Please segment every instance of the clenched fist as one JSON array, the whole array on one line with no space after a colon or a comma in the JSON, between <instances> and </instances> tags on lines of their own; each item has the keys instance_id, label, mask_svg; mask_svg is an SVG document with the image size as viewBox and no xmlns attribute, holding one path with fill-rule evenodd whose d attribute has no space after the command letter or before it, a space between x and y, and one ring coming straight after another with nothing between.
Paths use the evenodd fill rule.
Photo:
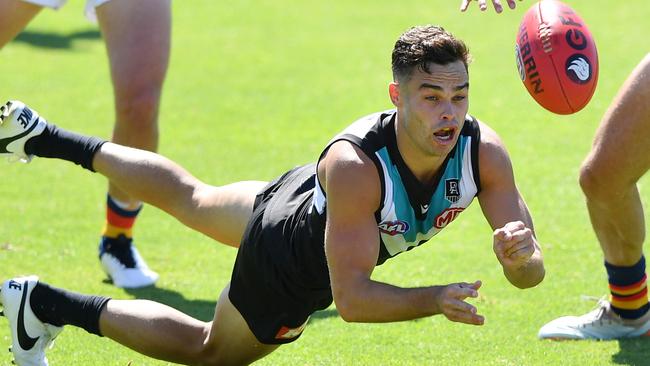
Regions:
<instances>
[{"instance_id":1,"label":"clenched fist","mask_svg":"<svg viewBox=\"0 0 650 366\"><path fill-rule=\"evenodd\" d=\"M499 261L504 267L509 268L516 269L526 264L531 257L535 252L536 248L532 230L520 221L508 222L505 226L494 231L493 236L493 249Z\"/></svg>"}]
</instances>

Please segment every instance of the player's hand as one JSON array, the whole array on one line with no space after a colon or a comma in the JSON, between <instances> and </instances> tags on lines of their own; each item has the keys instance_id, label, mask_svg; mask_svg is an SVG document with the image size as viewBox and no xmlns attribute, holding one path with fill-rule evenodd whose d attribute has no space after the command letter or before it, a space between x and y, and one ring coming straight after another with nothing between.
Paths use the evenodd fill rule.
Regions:
<instances>
[{"instance_id":1,"label":"player's hand","mask_svg":"<svg viewBox=\"0 0 650 366\"><path fill-rule=\"evenodd\" d=\"M477 308L465 301L465 299L478 297L478 290L481 286L481 281L477 281L473 283L454 283L441 287L437 297L439 309L444 316L451 321L477 325L482 325L484 322L484 317L477 314Z\"/></svg>"},{"instance_id":2,"label":"player's hand","mask_svg":"<svg viewBox=\"0 0 650 366\"><path fill-rule=\"evenodd\" d=\"M487 4L487 0L462 0L460 10L464 13L468 8L471 1L478 2L479 10L483 11L487 10L488 5ZM503 11L502 0L491 0L494 7L497 13L501 13ZM509 7L513 10L516 6L515 0L506 0Z\"/></svg>"},{"instance_id":3,"label":"player's hand","mask_svg":"<svg viewBox=\"0 0 650 366\"><path fill-rule=\"evenodd\" d=\"M503 266L509 268L516 269L526 264L531 257L535 252L536 248L532 230L526 226L522 221L508 222L505 226L494 231L493 236L493 249L498 259Z\"/></svg>"}]
</instances>

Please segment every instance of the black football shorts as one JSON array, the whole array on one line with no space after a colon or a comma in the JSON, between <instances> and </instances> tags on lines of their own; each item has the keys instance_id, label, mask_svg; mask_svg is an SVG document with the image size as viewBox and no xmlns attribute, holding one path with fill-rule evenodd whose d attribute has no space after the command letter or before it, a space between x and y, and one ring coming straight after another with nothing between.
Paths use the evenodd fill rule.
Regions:
<instances>
[{"instance_id":1,"label":"black football shorts","mask_svg":"<svg viewBox=\"0 0 650 366\"><path fill-rule=\"evenodd\" d=\"M291 220L283 220L291 215L289 205L285 204L287 195L291 195L295 187L299 185L303 187L308 180L313 178L314 165L295 168L267 185L256 197L253 212L246 229L237 255L230 284L229 299L241 314L258 340L265 344L282 344L294 341L301 335L311 314L330 305L332 298L329 280L316 286L305 283L305 276L301 275L301 264L297 264L292 249L296 244L288 233Z\"/></svg>"}]
</instances>

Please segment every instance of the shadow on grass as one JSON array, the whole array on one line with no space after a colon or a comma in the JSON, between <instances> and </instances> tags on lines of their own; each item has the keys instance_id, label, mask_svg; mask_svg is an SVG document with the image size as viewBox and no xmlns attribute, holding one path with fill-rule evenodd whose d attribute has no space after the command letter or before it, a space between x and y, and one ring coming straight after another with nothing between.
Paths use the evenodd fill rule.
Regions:
<instances>
[{"instance_id":1,"label":"shadow on grass","mask_svg":"<svg viewBox=\"0 0 650 366\"><path fill-rule=\"evenodd\" d=\"M338 317L339 315L338 311L334 309L325 309L327 310L318 311L310 316L310 321L314 321L333 317Z\"/></svg>"},{"instance_id":2,"label":"shadow on grass","mask_svg":"<svg viewBox=\"0 0 650 366\"><path fill-rule=\"evenodd\" d=\"M161 303L170 306L195 318L204 321L210 321L213 319L216 302L217 294L215 294L215 300L199 300L201 299L192 300L185 298L182 293L166 289L153 286L149 287L134 289L124 289L124 291L138 299L145 299Z\"/></svg>"},{"instance_id":3,"label":"shadow on grass","mask_svg":"<svg viewBox=\"0 0 650 366\"><path fill-rule=\"evenodd\" d=\"M640 337L642 338L625 339L619 340L619 352L611 357L614 364L638 366L650 364L650 337Z\"/></svg>"},{"instance_id":4,"label":"shadow on grass","mask_svg":"<svg viewBox=\"0 0 650 366\"><path fill-rule=\"evenodd\" d=\"M138 299L144 299L158 302L170 306L195 318L204 321L210 321L213 319L216 302L216 293L214 301L204 300L190 300L184 297L181 293L166 289L153 286L137 289L124 289L126 293L131 295ZM310 321L315 321L328 318L335 317L339 315L337 311L333 309L325 309L327 310L318 311L311 316Z\"/></svg>"},{"instance_id":5,"label":"shadow on grass","mask_svg":"<svg viewBox=\"0 0 650 366\"><path fill-rule=\"evenodd\" d=\"M50 32L42 32L26 30L18 35L13 41L27 44L38 47L52 49L72 49L74 40L92 40L101 39L101 35L99 31L95 30L87 30L74 32L67 34L62 34Z\"/></svg>"}]
</instances>

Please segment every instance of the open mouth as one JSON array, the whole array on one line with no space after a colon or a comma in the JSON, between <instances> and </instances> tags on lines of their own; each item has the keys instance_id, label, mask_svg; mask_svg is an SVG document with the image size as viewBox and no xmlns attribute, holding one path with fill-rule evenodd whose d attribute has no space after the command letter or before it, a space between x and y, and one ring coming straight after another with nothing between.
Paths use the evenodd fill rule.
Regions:
<instances>
[{"instance_id":1,"label":"open mouth","mask_svg":"<svg viewBox=\"0 0 650 366\"><path fill-rule=\"evenodd\" d=\"M433 133L434 137L439 141L444 143L452 140L454 136L456 129L453 127L446 127L438 130Z\"/></svg>"}]
</instances>

